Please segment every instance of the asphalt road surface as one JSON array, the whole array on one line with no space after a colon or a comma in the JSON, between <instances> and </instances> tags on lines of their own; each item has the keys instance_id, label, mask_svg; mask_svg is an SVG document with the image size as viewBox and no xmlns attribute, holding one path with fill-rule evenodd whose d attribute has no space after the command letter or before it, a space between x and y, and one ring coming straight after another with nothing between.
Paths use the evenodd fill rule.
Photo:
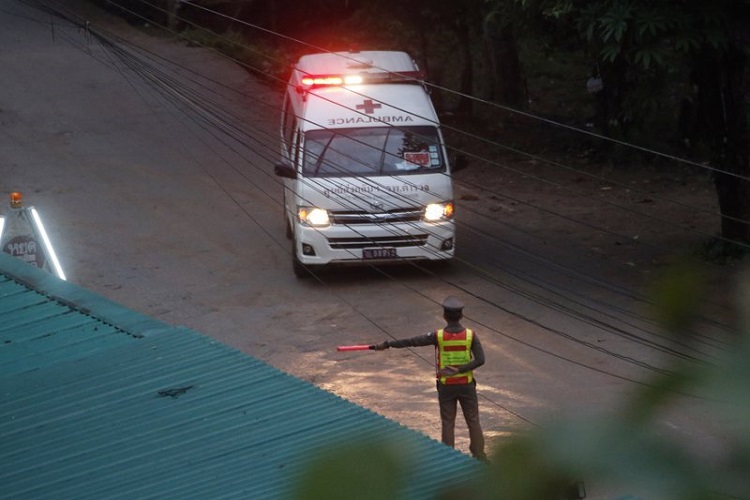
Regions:
<instances>
[{"instance_id":1,"label":"asphalt road surface","mask_svg":"<svg viewBox=\"0 0 750 500\"><path fill-rule=\"evenodd\" d=\"M214 53L102 15L79 1L54 3L70 20L23 1L5 0L0 9L0 192L23 191L26 203L39 209L70 281L167 323L187 326L439 440L431 349L338 353L336 345L370 343L420 334L442 325L439 304L450 293L466 301L466 325L474 327L482 339L488 362L478 373L484 429L492 441L522 429L540 426L565 414L604 414L617 411L623 399L676 356L634 296L623 292L602 263L586 279L574 270L587 268L572 241L541 249L520 234L489 243L478 235L495 231L483 215L459 211L458 263L445 270L406 267L340 270L307 280L295 279L282 221L281 184L273 175L281 85L256 79L250 71ZM688 399L680 410L668 413L658 423L658 432L675 437L707 457L718 455L724 444L721 423L713 420L698 400ZM456 446L468 450L467 435L459 420ZM471 195L471 185L457 185L458 193ZM90 22L90 31L81 27L81 18ZM596 489L589 486L589 498L597 498Z\"/></svg>"}]
</instances>

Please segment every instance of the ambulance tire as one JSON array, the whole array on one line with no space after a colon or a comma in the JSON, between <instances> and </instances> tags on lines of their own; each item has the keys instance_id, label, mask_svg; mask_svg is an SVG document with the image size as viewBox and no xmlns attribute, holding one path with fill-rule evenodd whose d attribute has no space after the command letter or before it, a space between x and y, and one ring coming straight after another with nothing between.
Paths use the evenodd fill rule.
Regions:
<instances>
[{"instance_id":1,"label":"ambulance tire","mask_svg":"<svg viewBox=\"0 0 750 500\"><path fill-rule=\"evenodd\" d=\"M297 244L296 240L292 235L292 252L291 250L292 258L292 265L294 274L298 278L306 278L310 276L310 274L304 265L300 261L297 255Z\"/></svg>"},{"instance_id":2,"label":"ambulance tire","mask_svg":"<svg viewBox=\"0 0 750 500\"><path fill-rule=\"evenodd\" d=\"M291 224L288 218L286 216L285 219L285 232L286 238L291 240L293 237L293 233Z\"/></svg>"},{"instance_id":3,"label":"ambulance tire","mask_svg":"<svg viewBox=\"0 0 750 500\"><path fill-rule=\"evenodd\" d=\"M286 238L291 240L293 236L292 226L286 209L287 205L286 201L286 192L284 192L283 199L283 203L282 207L284 208L283 213L284 211L284 216L285 232Z\"/></svg>"}]
</instances>

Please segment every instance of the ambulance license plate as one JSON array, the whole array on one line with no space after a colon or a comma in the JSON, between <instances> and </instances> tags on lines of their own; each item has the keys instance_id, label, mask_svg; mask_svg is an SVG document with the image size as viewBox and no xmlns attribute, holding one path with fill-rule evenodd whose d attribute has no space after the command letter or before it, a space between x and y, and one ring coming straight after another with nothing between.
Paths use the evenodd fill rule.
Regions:
<instances>
[{"instance_id":1,"label":"ambulance license plate","mask_svg":"<svg viewBox=\"0 0 750 500\"><path fill-rule=\"evenodd\" d=\"M370 249L363 249L363 260L380 259L389 259L398 257L397 252L395 248L374 248Z\"/></svg>"}]
</instances>

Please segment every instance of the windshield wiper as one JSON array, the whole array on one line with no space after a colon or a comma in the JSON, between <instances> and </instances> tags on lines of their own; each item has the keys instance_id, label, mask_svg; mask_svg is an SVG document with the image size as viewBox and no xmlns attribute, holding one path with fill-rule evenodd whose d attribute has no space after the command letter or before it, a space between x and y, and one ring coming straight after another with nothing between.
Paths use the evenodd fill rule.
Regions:
<instances>
[{"instance_id":1,"label":"windshield wiper","mask_svg":"<svg viewBox=\"0 0 750 500\"><path fill-rule=\"evenodd\" d=\"M331 135L324 147L320 153L316 162L313 170L314 176L318 176L319 171L326 153L330 146L333 141L335 134L331 134Z\"/></svg>"}]
</instances>

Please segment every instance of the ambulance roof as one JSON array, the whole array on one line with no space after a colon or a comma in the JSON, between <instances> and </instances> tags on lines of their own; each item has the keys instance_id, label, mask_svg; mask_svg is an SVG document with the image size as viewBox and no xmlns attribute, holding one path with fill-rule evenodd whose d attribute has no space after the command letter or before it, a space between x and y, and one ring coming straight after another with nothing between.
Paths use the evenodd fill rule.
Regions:
<instances>
[{"instance_id":1,"label":"ambulance roof","mask_svg":"<svg viewBox=\"0 0 750 500\"><path fill-rule=\"evenodd\" d=\"M399 127L418 126L438 126L438 118L427 93L422 86L410 84L390 84L386 85L374 84L365 84L341 87L327 87L311 90L307 96L301 125L303 130L395 126Z\"/></svg>"},{"instance_id":2,"label":"ambulance roof","mask_svg":"<svg viewBox=\"0 0 750 500\"><path fill-rule=\"evenodd\" d=\"M413 72L419 70L411 57L407 53L399 51L360 51L358 52L338 52L313 54L302 56L294 68L304 74L339 74L344 75L349 74L395 72Z\"/></svg>"},{"instance_id":3,"label":"ambulance roof","mask_svg":"<svg viewBox=\"0 0 750 500\"><path fill-rule=\"evenodd\" d=\"M359 127L437 125L438 119L428 95L421 83L423 78L415 62L407 53L400 51L360 51L311 54L301 57L293 69L290 92L296 114L303 118L302 125L303 130ZM343 77L356 76L356 81ZM303 80L316 80L312 84Z\"/></svg>"}]
</instances>

